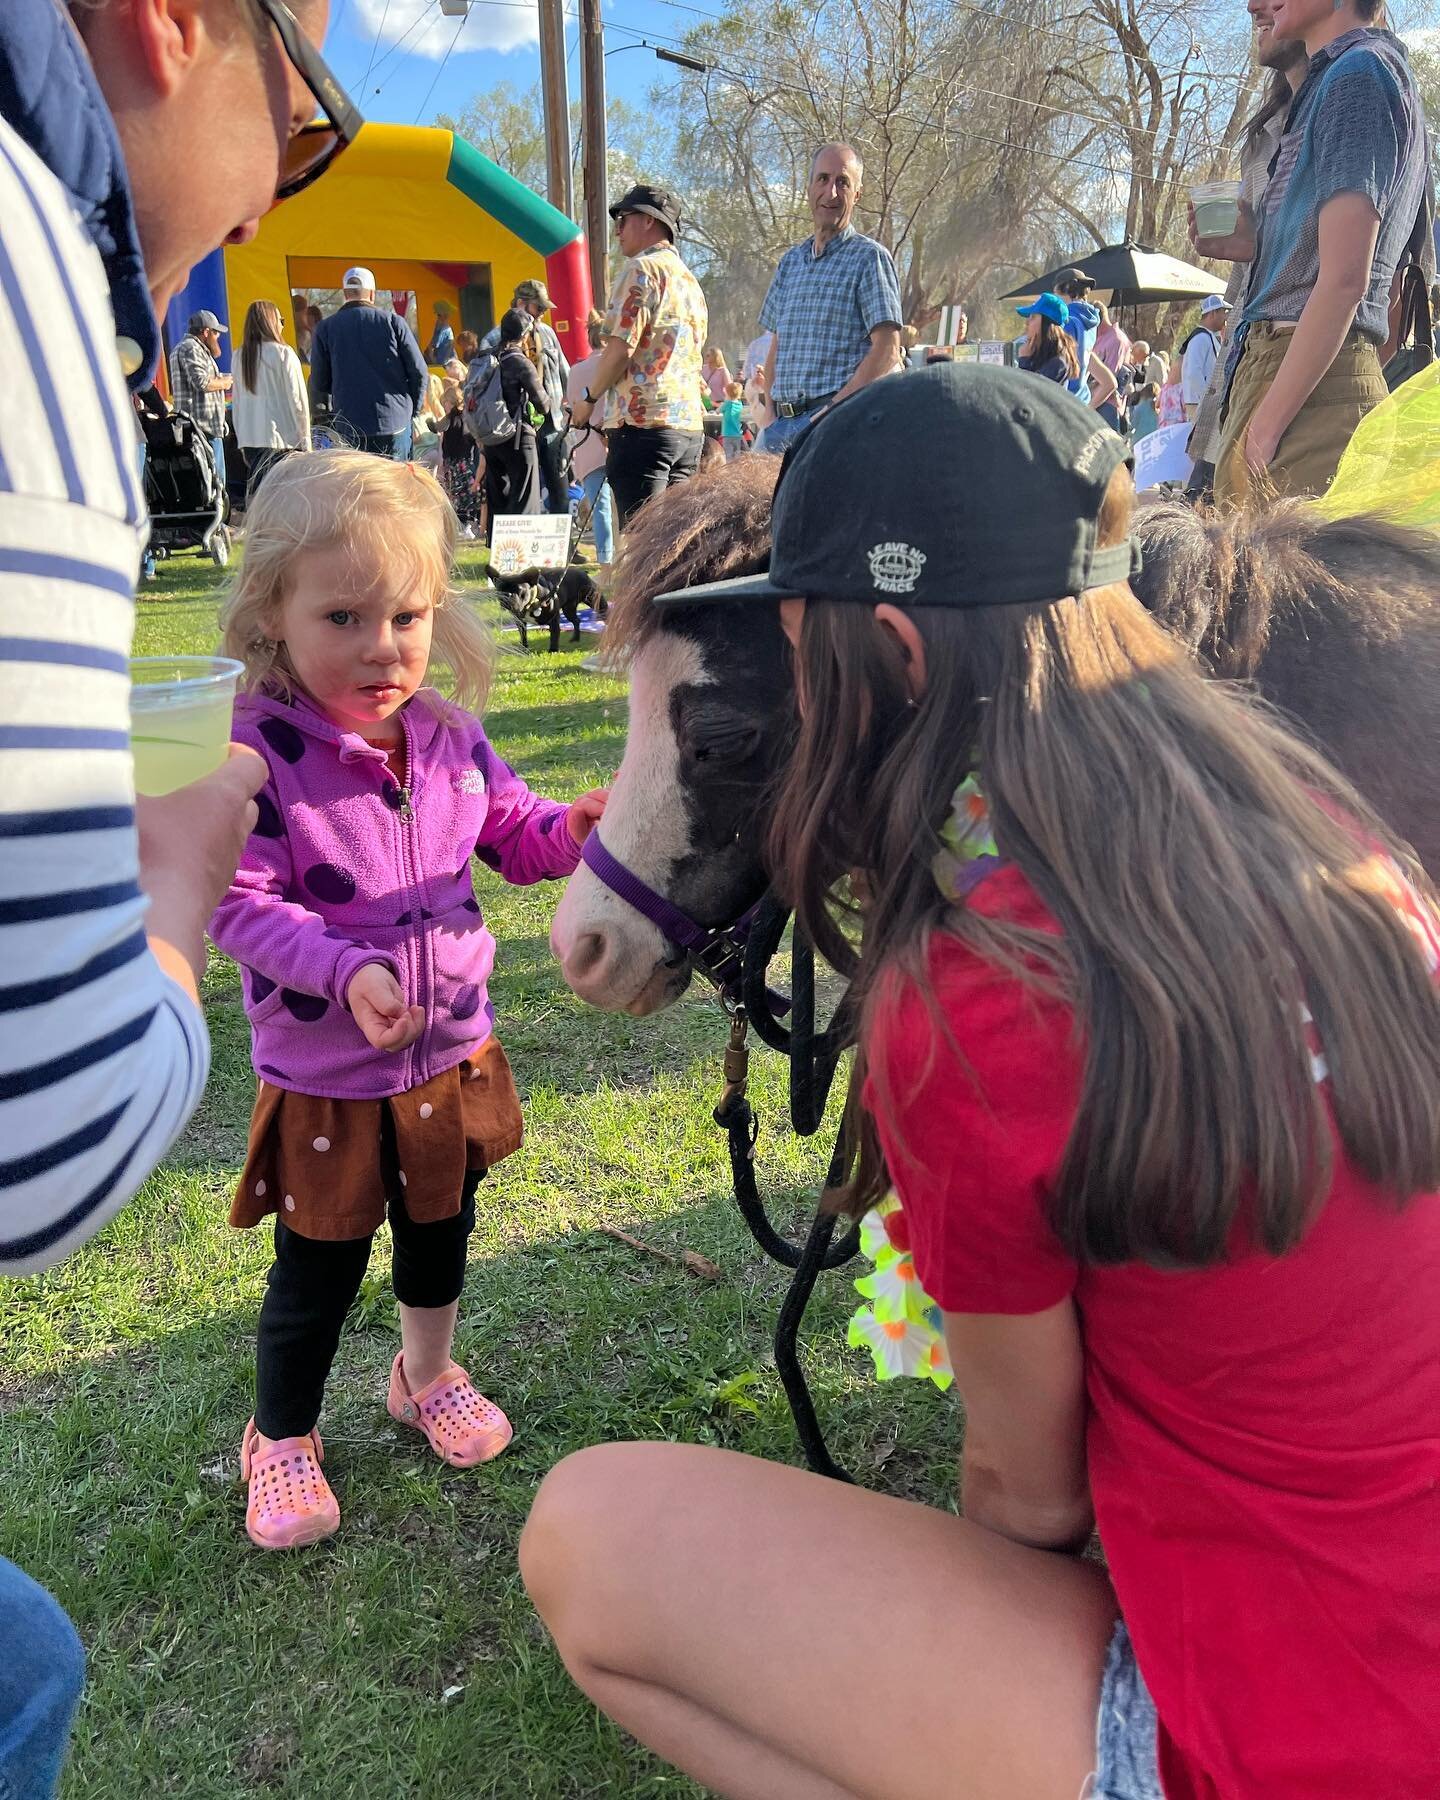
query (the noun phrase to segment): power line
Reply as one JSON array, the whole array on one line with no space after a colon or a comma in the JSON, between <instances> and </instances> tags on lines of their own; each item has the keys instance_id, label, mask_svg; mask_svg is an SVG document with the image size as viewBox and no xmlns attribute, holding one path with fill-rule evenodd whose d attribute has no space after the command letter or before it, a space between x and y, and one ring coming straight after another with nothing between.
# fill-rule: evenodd
<instances>
[{"instance_id":1,"label":"power line","mask_svg":"<svg viewBox=\"0 0 1440 1800\"><path fill-rule=\"evenodd\" d=\"M413 55L417 53L420 46L438 21L444 16L438 9L428 14L420 13L413 24L419 24L422 19L426 20L425 28L406 54ZM400 61L396 62L386 77L373 91L378 95L406 67L403 56ZM380 63L376 65L377 75L385 59L382 58ZM398 49L402 39L393 48ZM461 24L465 21L462 15Z\"/></svg>"},{"instance_id":2,"label":"power line","mask_svg":"<svg viewBox=\"0 0 1440 1800\"><path fill-rule=\"evenodd\" d=\"M370 57L362 83L362 89L369 79L370 74L388 16L391 0L385 0L384 6L379 24L371 48Z\"/></svg>"},{"instance_id":3,"label":"power line","mask_svg":"<svg viewBox=\"0 0 1440 1800\"><path fill-rule=\"evenodd\" d=\"M426 27L427 31L441 15L438 10L428 11L422 8L416 15L406 30L386 51L375 64L373 72L378 75L379 71L403 46L409 38L422 23L428 21Z\"/></svg>"},{"instance_id":4,"label":"power line","mask_svg":"<svg viewBox=\"0 0 1440 1800\"><path fill-rule=\"evenodd\" d=\"M456 30L437 68L431 83L416 113L414 123L418 125L421 117L447 64L467 20L468 14L462 12L457 23Z\"/></svg>"}]
</instances>

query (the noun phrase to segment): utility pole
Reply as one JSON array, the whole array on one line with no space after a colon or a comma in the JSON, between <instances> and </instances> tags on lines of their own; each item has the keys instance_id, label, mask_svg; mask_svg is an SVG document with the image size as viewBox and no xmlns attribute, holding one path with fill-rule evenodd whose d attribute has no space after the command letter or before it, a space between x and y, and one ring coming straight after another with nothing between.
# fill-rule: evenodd
<instances>
[{"instance_id":1,"label":"utility pole","mask_svg":"<svg viewBox=\"0 0 1440 1800\"><path fill-rule=\"evenodd\" d=\"M541 80L546 143L547 195L551 204L568 216L573 216L573 197L570 152L569 111L564 34L563 0L538 0L539 10Z\"/></svg>"},{"instance_id":2,"label":"utility pole","mask_svg":"<svg viewBox=\"0 0 1440 1800\"><path fill-rule=\"evenodd\" d=\"M609 233L607 178L606 94L601 0L580 0L582 127L582 170L584 197L584 220L594 303L602 308L608 295L607 256Z\"/></svg>"}]
</instances>

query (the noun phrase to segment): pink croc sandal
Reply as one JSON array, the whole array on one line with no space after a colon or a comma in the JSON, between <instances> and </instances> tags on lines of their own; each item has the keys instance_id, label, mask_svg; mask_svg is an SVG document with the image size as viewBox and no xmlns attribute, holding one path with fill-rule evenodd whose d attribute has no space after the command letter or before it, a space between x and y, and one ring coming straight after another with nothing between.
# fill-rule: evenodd
<instances>
[{"instance_id":1,"label":"pink croc sandal","mask_svg":"<svg viewBox=\"0 0 1440 1800\"><path fill-rule=\"evenodd\" d=\"M318 1429L305 1436L276 1440L268 1451L259 1451L257 1429L253 1417L246 1426L241 1449L241 1475L250 1484L245 1525L249 1536L258 1547L273 1550L310 1545L336 1532L340 1521L338 1502L320 1467L324 1452Z\"/></svg>"},{"instance_id":2,"label":"pink croc sandal","mask_svg":"<svg viewBox=\"0 0 1440 1800\"><path fill-rule=\"evenodd\" d=\"M476 1390L466 1371L454 1364L419 1392L412 1393L404 1381L402 1352L393 1361L387 1408L393 1418L422 1432L439 1458L456 1467L471 1467L497 1457L511 1441L514 1430L502 1410Z\"/></svg>"}]
</instances>

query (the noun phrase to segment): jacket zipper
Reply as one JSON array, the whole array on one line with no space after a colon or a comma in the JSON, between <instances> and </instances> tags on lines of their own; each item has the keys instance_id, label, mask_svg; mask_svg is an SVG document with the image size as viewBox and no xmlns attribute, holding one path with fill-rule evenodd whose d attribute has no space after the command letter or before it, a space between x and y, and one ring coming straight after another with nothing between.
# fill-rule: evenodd
<instances>
[{"instance_id":1,"label":"jacket zipper","mask_svg":"<svg viewBox=\"0 0 1440 1800\"><path fill-rule=\"evenodd\" d=\"M430 1031L430 988L418 852L409 832L401 829L402 863L412 895L412 913L420 913L415 938L417 1001L426 1017L421 1037L409 1052L412 1087L421 1084L415 1078L419 1071L429 1067L426 1055ZM399 788L401 802L398 815L403 827L413 824L416 815L414 806L415 750L408 724L402 711L401 722L406 748L406 783Z\"/></svg>"}]
</instances>

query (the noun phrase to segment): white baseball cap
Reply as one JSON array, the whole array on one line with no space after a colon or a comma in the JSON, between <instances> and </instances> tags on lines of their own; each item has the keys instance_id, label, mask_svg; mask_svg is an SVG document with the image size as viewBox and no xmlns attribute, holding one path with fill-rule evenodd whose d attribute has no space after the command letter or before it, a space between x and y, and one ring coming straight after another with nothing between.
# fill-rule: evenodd
<instances>
[{"instance_id":1,"label":"white baseball cap","mask_svg":"<svg viewBox=\"0 0 1440 1800\"><path fill-rule=\"evenodd\" d=\"M1220 311L1230 311L1230 306L1223 296L1213 293L1202 301L1200 310L1202 317ZM349 284L349 277L347 277L347 287Z\"/></svg>"},{"instance_id":2,"label":"white baseball cap","mask_svg":"<svg viewBox=\"0 0 1440 1800\"><path fill-rule=\"evenodd\" d=\"M361 266L355 266L346 271L343 278L343 290L358 290L375 291L377 285L374 273L368 268Z\"/></svg>"}]
</instances>

